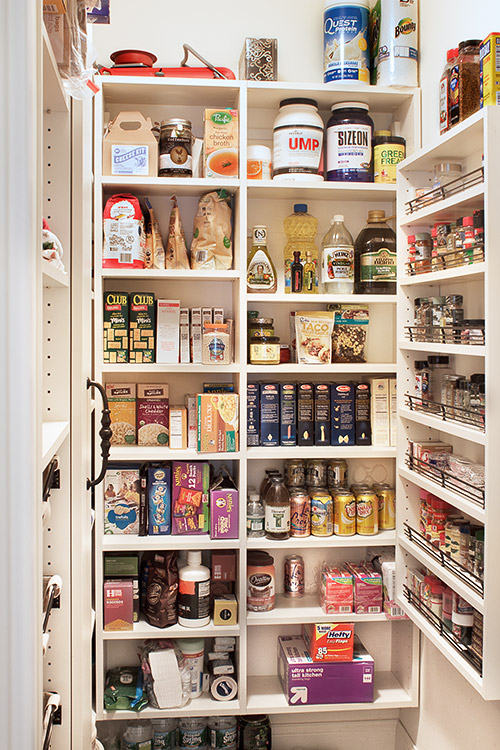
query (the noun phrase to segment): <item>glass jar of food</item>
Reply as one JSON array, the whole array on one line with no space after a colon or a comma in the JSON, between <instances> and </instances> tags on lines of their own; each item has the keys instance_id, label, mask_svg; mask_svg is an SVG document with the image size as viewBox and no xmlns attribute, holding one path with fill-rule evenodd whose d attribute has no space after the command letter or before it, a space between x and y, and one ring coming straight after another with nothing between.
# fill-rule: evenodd
<instances>
[{"instance_id":1,"label":"glass jar of food","mask_svg":"<svg viewBox=\"0 0 500 750\"><path fill-rule=\"evenodd\" d=\"M443 187L462 176L462 166L460 163L445 162L441 163L434 164L434 172L433 187L436 188Z\"/></svg>"},{"instance_id":2,"label":"glass jar of food","mask_svg":"<svg viewBox=\"0 0 500 750\"><path fill-rule=\"evenodd\" d=\"M461 336L461 344L478 345L484 345L485 341L484 329L485 323L485 319L465 319L462 321Z\"/></svg>"},{"instance_id":3,"label":"glass jar of food","mask_svg":"<svg viewBox=\"0 0 500 750\"><path fill-rule=\"evenodd\" d=\"M254 317L248 320L248 335L249 339L261 336L274 336L274 325L273 327L274 318Z\"/></svg>"},{"instance_id":4,"label":"glass jar of food","mask_svg":"<svg viewBox=\"0 0 500 750\"><path fill-rule=\"evenodd\" d=\"M254 365L276 365L280 364L280 338L276 336L263 336L260 335L250 338L250 363Z\"/></svg>"},{"instance_id":5,"label":"glass jar of food","mask_svg":"<svg viewBox=\"0 0 500 750\"><path fill-rule=\"evenodd\" d=\"M161 122L159 157L159 176L176 177L192 177L192 145L193 139L190 121L180 118L173 118Z\"/></svg>"},{"instance_id":6,"label":"glass jar of food","mask_svg":"<svg viewBox=\"0 0 500 750\"><path fill-rule=\"evenodd\" d=\"M414 339L418 341L424 341L427 337L429 328L432 324L432 313L431 304L429 298L422 297L415 299L415 318Z\"/></svg>"}]
</instances>

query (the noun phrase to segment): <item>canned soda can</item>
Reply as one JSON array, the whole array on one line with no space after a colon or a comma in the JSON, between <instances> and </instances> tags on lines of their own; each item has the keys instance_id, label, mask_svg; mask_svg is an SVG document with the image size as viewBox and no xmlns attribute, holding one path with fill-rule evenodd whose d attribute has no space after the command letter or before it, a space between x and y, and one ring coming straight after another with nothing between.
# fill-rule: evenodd
<instances>
[{"instance_id":1,"label":"canned soda can","mask_svg":"<svg viewBox=\"0 0 500 750\"><path fill-rule=\"evenodd\" d=\"M330 459L327 463L327 485L329 489L347 488L348 468L347 461L344 459Z\"/></svg>"},{"instance_id":2,"label":"canned soda can","mask_svg":"<svg viewBox=\"0 0 500 750\"><path fill-rule=\"evenodd\" d=\"M353 536L356 532L356 500L354 494L347 490L337 490L334 495L333 501L334 511L334 534L341 536Z\"/></svg>"},{"instance_id":3,"label":"canned soda can","mask_svg":"<svg viewBox=\"0 0 500 750\"><path fill-rule=\"evenodd\" d=\"M290 537L307 537L311 534L310 513L311 503L310 498L305 488L293 488L290 492Z\"/></svg>"},{"instance_id":4,"label":"canned soda can","mask_svg":"<svg viewBox=\"0 0 500 750\"><path fill-rule=\"evenodd\" d=\"M284 565L284 596L290 598L299 598L304 596L305 589L304 582L304 575L305 573L303 557L299 555L290 555L285 558Z\"/></svg>"},{"instance_id":5,"label":"canned soda can","mask_svg":"<svg viewBox=\"0 0 500 750\"><path fill-rule=\"evenodd\" d=\"M369 484L365 483L352 483L350 486L350 490L356 495L363 492L369 491L372 489Z\"/></svg>"},{"instance_id":6,"label":"canned soda can","mask_svg":"<svg viewBox=\"0 0 500 750\"><path fill-rule=\"evenodd\" d=\"M379 502L378 511L379 530L393 530L396 528L395 509L395 490L387 484L379 484L376 490Z\"/></svg>"},{"instance_id":7,"label":"canned soda can","mask_svg":"<svg viewBox=\"0 0 500 750\"><path fill-rule=\"evenodd\" d=\"M324 537L333 535L333 500L328 490L322 488L311 491L311 535Z\"/></svg>"},{"instance_id":8,"label":"canned soda can","mask_svg":"<svg viewBox=\"0 0 500 750\"><path fill-rule=\"evenodd\" d=\"M356 529L358 534L365 535L374 535L378 533L378 497L373 491L367 491L356 494Z\"/></svg>"},{"instance_id":9,"label":"canned soda can","mask_svg":"<svg viewBox=\"0 0 500 750\"><path fill-rule=\"evenodd\" d=\"M305 467L305 461L298 459L291 459L284 462L284 473L285 483L287 487L304 487L306 482Z\"/></svg>"},{"instance_id":10,"label":"canned soda can","mask_svg":"<svg viewBox=\"0 0 500 750\"><path fill-rule=\"evenodd\" d=\"M322 488L326 487L327 481L326 461L315 459L311 459L306 462L306 483L307 487L318 488Z\"/></svg>"}]
</instances>

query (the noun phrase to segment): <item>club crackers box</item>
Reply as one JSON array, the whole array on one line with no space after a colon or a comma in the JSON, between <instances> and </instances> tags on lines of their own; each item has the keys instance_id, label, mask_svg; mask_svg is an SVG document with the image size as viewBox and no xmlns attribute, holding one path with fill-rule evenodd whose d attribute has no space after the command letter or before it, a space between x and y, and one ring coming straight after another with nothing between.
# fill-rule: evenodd
<instances>
[{"instance_id":1,"label":"club crackers box","mask_svg":"<svg viewBox=\"0 0 500 750\"><path fill-rule=\"evenodd\" d=\"M209 507L210 467L208 463L202 462L174 462L172 464L172 480L171 484L172 496L172 534L176 535L185 534L196 534L209 533Z\"/></svg>"},{"instance_id":2,"label":"club crackers box","mask_svg":"<svg viewBox=\"0 0 500 750\"><path fill-rule=\"evenodd\" d=\"M258 383L247 383L247 446L258 446L260 443L259 427L260 423L260 387Z\"/></svg>"},{"instance_id":3,"label":"club crackers box","mask_svg":"<svg viewBox=\"0 0 500 750\"><path fill-rule=\"evenodd\" d=\"M129 359L129 297L128 293L122 292L104 292L103 299L103 363L128 363Z\"/></svg>"},{"instance_id":4,"label":"club crackers box","mask_svg":"<svg viewBox=\"0 0 500 750\"><path fill-rule=\"evenodd\" d=\"M332 383L330 392L331 398L331 444L340 446L355 445L355 388L353 383Z\"/></svg>"},{"instance_id":5,"label":"club crackers box","mask_svg":"<svg viewBox=\"0 0 500 750\"><path fill-rule=\"evenodd\" d=\"M356 637L352 661L322 663L314 662L302 637L295 636L278 636L278 673L288 705L308 705L373 702L374 661Z\"/></svg>"},{"instance_id":6,"label":"club crackers box","mask_svg":"<svg viewBox=\"0 0 500 750\"><path fill-rule=\"evenodd\" d=\"M239 493L232 478L227 471L224 470L217 476L212 484L210 491L210 533L211 539L238 539L238 521Z\"/></svg>"},{"instance_id":7,"label":"club crackers box","mask_svg":"<svg viewBox=\"0 0 500 750\"><path fill-rule=\"evenodd\" d=\"M155 295L152 293L130 293L130 299L129 314L130 318L129 325L129 359L130 363L155 363Z\"/></svg>"},{"instance_id":8,"label":"club crackers box","mask_svg":"<svg viewBox=\"0 0 500 750\"><path fill-rule=\"evenodd\" d=\"M354 623L323 623L319 624L307 623L302 626L302 636L313 661L320 662L352 661L353 657L354 635Z\"/></svg>"},{"instance_id":9,"label":"club crackers box","mask_svg":"<svg viewBox=\"0 0 500 750\"><path fill-rule=\"evenodd\" d=\"M260 387L260 442L261 446L279 446L280 442L280 412L279 385L276 383L263 383Z\"/></svg>"},{"instance_id":10,"label":"club crackers box","mask_svg":"<svg viewBox=\"0 0 500 750\"><path fill-rule=\"evenodd\" d=\"M171 469L169 465L162 467L148 467L147 474L148 512L148 534L152 536L161 535L169 535L171 532Z\"/></svg>"},{"instance_id":11,"label":"club crackers box","mask_svg":"<svg viewBox=\"0 0 500 750\"><path fill-rule=\"evenodd\" d=\"M279 385L280 395L280 446L295 446L297 443L297 387L295 383L283 383Z\"/></svg>"}]
</instances>

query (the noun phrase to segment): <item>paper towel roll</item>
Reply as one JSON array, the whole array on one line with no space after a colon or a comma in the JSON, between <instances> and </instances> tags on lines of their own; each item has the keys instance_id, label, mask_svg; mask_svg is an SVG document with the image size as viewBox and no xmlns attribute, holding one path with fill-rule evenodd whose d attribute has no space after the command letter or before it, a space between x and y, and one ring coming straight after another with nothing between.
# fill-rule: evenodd
<instances>
[{"instance_id":1,"label":"paper towel roll","mask_svg":"<svg viewBox=\"0 0 500 750\"><path fill-rule=\"evenodd\" d=\"M418 86L418 0L377 0L372 11L372 20L371 27L374 34L373 42L377 51L376 57L377 74L376 79L377 84L391 86Z\"/></svg>"}]
</instances>

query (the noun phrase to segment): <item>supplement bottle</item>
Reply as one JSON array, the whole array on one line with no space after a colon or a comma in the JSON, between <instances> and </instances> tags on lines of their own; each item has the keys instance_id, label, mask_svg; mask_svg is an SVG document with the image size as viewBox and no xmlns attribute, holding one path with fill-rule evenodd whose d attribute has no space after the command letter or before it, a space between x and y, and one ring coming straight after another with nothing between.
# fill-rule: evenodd
<instances>
[{"instance_id":1,"label":"supplement bottle","mask_svg":"<svg viewBox=\"0 0 500 750\"><path fill-rule=\"evenodd\" d=\"M187 565L179 569L178 614L178 623L186 627L200 627L210 624L210 569L200 563L202 559L201 551L188 551L187 560Z\"/></svg>"},{"instance_id":2,"label":"supplement bottle","mask_svg":"<svg viewBox=\"0 0 500 750\"><path fill-rule=\"evenodd\" d=\"M231 716L223 717L210 717L208 725L210 740L210 744L211 750L236 750L237 734L237 721L236 717Z\"/></svg>"},{"instance_id":3,"label":"supplement bottle","mask_svg":"<svg viewBox=\"0 0 500 750\"><path fill-rule=\"evenodd\" d=\"M133 720L128 722L127 726L122 736L122 746L123 750L153 750L153 725L148 721L143 721Z\"/></svg>"},{"instance_id":4,"label":"supplement bottle","mask_svg":"<svg viewBox=\"0 0 500 750\"><path fill-rule=\"evenodd\" d=\"M277 280L276 271L267 247L267 230L265 226L255 226L252 231L252 246L249 252L247 264L247 291L250 293L275 293L277 289Z\"/></svg>"},{"instance_id":5,"label":"supplement bottle","mask_svg":"<svg viewBox=\"0 0 500 750\"><path fill-rule=\"evenodd\" d=\"M264 507L257 492L250 492L248 496L247 509L247 536L250 538L259 538L265 536L265 527L264 529L265 514Z\"/></svg>"},{"instance_id":6,"label":"supplement bottle","mask_svg":"<svg viewBox=\"0 0 500 750\"><path fill-rule=\"evenodd\" d=\"M370 44L368 24L369 20L369 0L325 0L323 24L324 40L324 83L336 83L340 81L346 81L350 83L369 83L370 73L370 64L369 60Z\"/></svg>"},{"instance_id":7,"label":"supplement bottle","mask_svg":"<svg viewBox=\"0 0 500 750\"><path fill-rule=\"evenodd\" d=\"M179 750L206 750L208 743L207 717L188 717L179 719L178 740L178 746Z\"/></svg>"},{"instance_id":8,"label":"supplement bottle","mask_svg":"<svg viewBox=\"0 0 500 750\"><path fill-rule=\"evenodd\" d=\"M331 221L331 227L324 237L322 243L322 273L321 277L325 293L338 294L352 294L354 290L354 243L351 235L345 226L343 215L335 215Z\"/></svg>"},{"instance_id":9,"label":"supplement bottle","mask_svg":"<svg viewBox=\"0 0 500 750\"><path fill-rule=\"evenodd\" d=\"M404 138L397 136L393 136L390 131L381 130L374 133L373 148L374 182L380 184L396 184L397 165L405 158L406 150L406 142Z\"/></svg>"},{"instance_id":10,"label":"supplement bottle","mask_svg":"<svg viewBox=\"0 0 500 750\"><path fill-rule=\"evenodd\" d=\"M396 294L397 267L396 236L393 230L388 226L384 211L368 211L367 225L362 229L355 242L355 294Z\"/></svg>"},{"instance_id":11,"label":"supplement bottle","mask_svg":"<svg viewBox=\"0 0 500 750\"><path fill-rule=\"evenodd\" d=\"M328 181L344 181L373 182L372 153L372 144L374 127L373 122L368 113L369 108L367 104L359 102L345 102L333 105L331 109L332 113L327 125L326 140L326 168Z\"/></svg>"},{"instance_id":12,"label":"supplement bottle","mask_svg":"<svg viewBox=\"0 0 500 750\"><path fill-rule=\"evenodd\" d=\"M165 719L160 719L152 721L153 727L153 750L176 750L177 746L177 733L178 719L167 718Z\"/></svg>"},{"instance_id":13,"label":"supplement bottle","mask_svg":"<svg viewBox=\"0 0 500 750\"><path fill-rule=\"evenodd\" d=\"M458 55L458 48L447 50L447 60L439 85L439 122L440 134L445 132L450 128L449 119L450 95L450 75L455 61Z\"/></svg>"},{"instance_id":14,"label":"supplement bottle","mask_svg":"<svg viewBox=\"0 0 500 750\"><path fill-rule=\"evenodd\" d=\"M318 248L314 240L317 233L318 222L316 218L309 214L307 204L295 204L293 213L284 219L284 230L287 237L287 242L284 248L285 284L285 293L295 291L292 287L291 267L293 262L295 252L299 252L302 265L302 285L301 292L306 293L316 293L318 289ZM315 265L311 268L311 263Z\"/></svg>"},{"instance_id":15,"label":"supplement bottle","mask_svg":"<svg viewBox=\"0 0 500 750\"><path fill-rule=\"evenodd\" d=\"M270 486L266 493L264 502L265 514L265 534L268 539L282 540L290 538L290 497L281 475L270 477Z\"/></svg>"},{"instance_id":16,"label":"supplement bottle","mask_svg":"<svg viewBox=\"0 0 500 750\"><path fill-rule=\"evenodd\" d=\"M323 176L318 174L322 152L323 144L324 123L318 112L318 106L315 100L304 98L291 98L280 101L280 109L273 126L273 180L312 181L323 182Z\"/></svg>"},{"instance_id":17,"label":"supplement bottle","mask_svg":"<svg viewBox=\"0 0 500 750\"><path fill-rule=\"evenodd\" d=\"M177 648L180 650L187 664L191 677L191 691L190 698L193 699L198 697L202 694L203 680L204 653L205 643L204 639L183 638L176 640Z\"/></svg>"}]
</instances>

